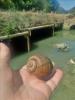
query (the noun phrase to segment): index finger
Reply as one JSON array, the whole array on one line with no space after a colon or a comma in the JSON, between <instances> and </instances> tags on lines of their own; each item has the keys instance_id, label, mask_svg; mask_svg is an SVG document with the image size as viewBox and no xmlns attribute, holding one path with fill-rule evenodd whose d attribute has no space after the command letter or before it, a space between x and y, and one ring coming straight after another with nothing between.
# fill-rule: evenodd
<instances>
[{"instance_id":1,"label":"index finger","mask_svg":"<svg viewBox=\"0 0 75 100\"><path fill-rule=\"evenodd\" d=\"M56 72L51 79L46 82L46 83L50 88L52 91L57 87L59 83L63 76L63 71L59 69L56 69Z\"/></svg>"}]
</instances>

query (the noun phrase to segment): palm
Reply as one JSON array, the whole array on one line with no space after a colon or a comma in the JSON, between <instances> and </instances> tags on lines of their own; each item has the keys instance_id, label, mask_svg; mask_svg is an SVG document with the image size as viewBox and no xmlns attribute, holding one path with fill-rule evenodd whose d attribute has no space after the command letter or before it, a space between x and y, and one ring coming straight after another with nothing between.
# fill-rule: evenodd
<instances>
[{"instance_id":1,"label":"palm","mask_svg":"<svg viewBox=\"0 0 75 100\"><path fill-rule=\"evenodd\" d=\"M20 73L21 77L23 83L22 83L21 87L20 87L18 92L22 95L22 96L24 100L27 96L27 100L35 100L35 99L38 100L48 100L50 92L51 92L49 87L46 83L45 81L42 81L38 79L34 76L25 71L21 69ZM26 93L26 97L25 95ZM19 94L19 96L20 96L20 95ZM28 98L29 98L30 99L28 99ZM33 99L31 99L31 98L32 98Z\"/></svg>"},{"instance_id":2,"label":"palm","mask_svg":"<svg viewBox=\"0 0 75 100\"><path fill-rule=\"evenodd\" d=\"M57 71L53 77L51 77L53 78L47 81L43 81L38 79L34 76L30 74L26 71L23 68L18 71L14 72L10 67L9 63L10 55L10 51L9 49L5 44L1 43L0 46L0 89L1 87L0 92L0 99L3 100L14 100L12 99L17 100L36 100L34 99L39 100L48 100L49 98L49 96L54 89L58 83L62 76L62 72L61 70L57 70Z\"/></svg>"}]
</instances>

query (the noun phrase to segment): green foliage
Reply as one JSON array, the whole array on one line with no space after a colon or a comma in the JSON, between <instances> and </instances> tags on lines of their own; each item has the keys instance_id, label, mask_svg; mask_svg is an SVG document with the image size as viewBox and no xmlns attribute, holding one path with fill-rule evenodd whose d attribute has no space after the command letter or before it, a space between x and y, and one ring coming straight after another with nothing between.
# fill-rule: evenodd
<instances>
[{"instance_id":1,"label":"green foliage","mask_svg":"<svg viewBox=\"0 0 75 100\"><path fill-rule=\"evenodd\" d=\"M3 9L9 9L14 7L14 2L13 4L12 0L0 0L0 8Z\"/></svg>"},{"instance_id":2,"label":"green foliage","mask_svg":"<svg viewBox=\"0 0 75 100\"><path fill-rule=\"evenodd\" d=\"M0 0L0 8L3 9L11 9L24 10L35 10L33 11L39 10L50 11L51 7L51 5L50 0Z\"/></svg>"}]
</instances>

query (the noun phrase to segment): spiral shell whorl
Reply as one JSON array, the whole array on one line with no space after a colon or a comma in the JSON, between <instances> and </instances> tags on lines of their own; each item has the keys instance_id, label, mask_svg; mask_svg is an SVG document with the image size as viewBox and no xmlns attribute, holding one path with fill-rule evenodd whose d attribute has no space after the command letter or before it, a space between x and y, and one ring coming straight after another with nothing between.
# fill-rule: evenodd
<instances>
[{"instance_id":1,"label":"spiral shell whorl","mask_svg":"<svg viewBox=\"0 0 75 100\"><path fill-rule=\"evenodd\" d=\"M36 70L37 66L36 61L31 59L32 60L28 60L27 66L27 70L30 72L34 72Z\"/></svg>"}]
</instances>

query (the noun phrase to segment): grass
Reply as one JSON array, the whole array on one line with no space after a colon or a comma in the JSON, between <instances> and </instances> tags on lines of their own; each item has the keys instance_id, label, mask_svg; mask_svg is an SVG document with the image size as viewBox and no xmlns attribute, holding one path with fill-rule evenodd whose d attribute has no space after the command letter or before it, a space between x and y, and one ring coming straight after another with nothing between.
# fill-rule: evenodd
<instances>
[{"instance_id":1,"label":"grass","mask_svg":"<svg viewBox=\"0 0 75 100\"><path fill-rule=\"evenodd\" d=\"M11 11L1 12L0 10L0 36L9 35L7 34L12 34L23 31L27 30L27 28L36 26L50 24L50 23L61 22L63 21L63 16L59 14L48 13L40 12L34 12L34 13L30 11L31 12L27 12L23 11L23 12L18 11L10 12Z\"/></svg>"},{"instance_id":2,"label":"grass","mask_svg":"<svg viewBox=\"0 0 75 100\"><path fill-rule=\"evenodd\" d=\"M75 24L75 15L70 14L66 14L65 16L64 23L64 29L69 30L73 24L74 26Z\"/></svg>"}]
</instances>

